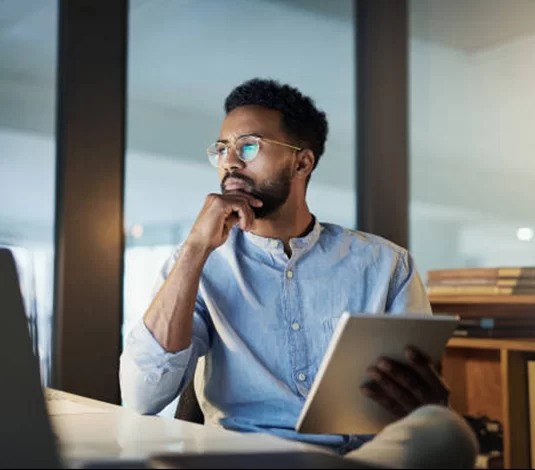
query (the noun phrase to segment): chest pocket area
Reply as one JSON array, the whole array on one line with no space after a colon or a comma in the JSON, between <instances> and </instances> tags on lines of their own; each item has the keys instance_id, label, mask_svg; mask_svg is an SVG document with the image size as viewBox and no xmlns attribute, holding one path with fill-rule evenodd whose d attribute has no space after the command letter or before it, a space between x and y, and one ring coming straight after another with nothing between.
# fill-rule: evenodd
<instances>
[{"instance_id":1,"label":"chest pocket area","mask_svg":"<svg viewBox=\"0 0 535 470\"><path fill-rule=\"evenodd\" d=\"M341 315L340 315L328 318L323 321L323 327L327 346L330 342L333 334L341 317Z\"/></svg>"}]
</instances>

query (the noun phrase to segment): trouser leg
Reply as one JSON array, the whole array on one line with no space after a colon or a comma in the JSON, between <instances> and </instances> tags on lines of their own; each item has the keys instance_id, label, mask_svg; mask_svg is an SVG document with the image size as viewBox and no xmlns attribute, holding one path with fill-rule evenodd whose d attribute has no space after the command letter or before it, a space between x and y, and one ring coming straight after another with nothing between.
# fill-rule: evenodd
<instances>
[{"instance_id":1,"label":"trouser leg","mask_svg":"<svg viewBox=\"0 0 535 470\"><path fill-rule=\"evenodd\" d=\"M453 411L445 407L436 405L427 405L417 409L407 416L384 428L375 438L358 449L346 454L346 458L352 458L392 468L459 468L473 468L479 448L477 439L473 431L462 417Z\"/></svg>"}]
</instances>

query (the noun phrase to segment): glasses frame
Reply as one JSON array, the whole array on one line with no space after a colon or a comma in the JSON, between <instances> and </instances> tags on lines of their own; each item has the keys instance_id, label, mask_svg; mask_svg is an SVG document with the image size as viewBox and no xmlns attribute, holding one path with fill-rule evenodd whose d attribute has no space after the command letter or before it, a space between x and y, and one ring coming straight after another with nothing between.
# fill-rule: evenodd
<instances>
[{"instance_id":1,"label":"glasses frame","mask_svg":"<svg viewBox=\"0 0 535 470\"><path fill-rule=\"evenodd\" d=\"M224 144L227 148L227 157L228 155L228 151L232 145L236 151L235 144L237 140L247 137L253 137L258 140L259 143L264 141L270 143L282 146L293 149L295 151L300 151L304 148L276 140L268 138L255 134L246 134L238 137L233 143L221 141L219 140L208 146L206 150L209 162L216 168L219 168L220 164L220 159L210 152L210 148L218 144ZM236 152L238 158L245 163L249 163L255 160L260 152L260 147L257 153L254 158L247 160L243 159L240 154ZM217 157L217 163L215 160Z\"/></svg>"}]
</instances>

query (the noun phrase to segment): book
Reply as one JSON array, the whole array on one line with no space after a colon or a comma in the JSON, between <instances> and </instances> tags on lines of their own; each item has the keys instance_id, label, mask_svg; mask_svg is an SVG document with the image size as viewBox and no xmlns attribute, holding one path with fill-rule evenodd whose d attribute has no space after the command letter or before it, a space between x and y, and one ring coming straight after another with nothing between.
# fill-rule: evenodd
<instances>
[{"instance_id":1,"label":"book","mask_svg":"<svg viewBox=\"0 0 535 470\"><path fill-rule=\"evenodd\" d=\"M471 318L461 317L458 326L454 332L454 336L459 337L499 338L531 338L535 337L535 318L525 317L489 317Z\"/></svg>"},{"instance_id":2,"label":"book","mask_svg":"<svg viewBox=\"0 0 535 470\"><path fill-rule=\"evenodd\" d=\"M492 278L496 279L505 278L535 278L535 266L526 266L522 267L499 267L477 268L464 268L444 269L428 270L428 281L448 278L450 279L483 278Z\"/></svg>"},{"instance_id":3,"label":"book","mask_svg":"<svg viewBox=\"0 0 535 470\"><path fill-rule=\"evenodd\" d=\"M535 285L531 286L510 286L488 285L427 285L427 291L428 295L535 295Z\"/></svg>"},{"instance_id":4,"label":"book","mask_svg":"<svg viewBox=\"0 0 535 470\"><path fill-rule=\"evenodd\" d=\"M533 308L535 304L530 302L529 304L522 305L520 310L518 309L514 310L514 313L507 308L495 309L497 308L491 308L496 306L491 304L489 308L477 308L473 310L459 310L455 312L464 320L467 319L479 320L482 318L486 318L490 317L496 319L503 319L505 320L511 318L525 319L527 321L534 321L535 317ZM456 309L450 308L449 310L453 311ZM455 307L453 305L448 307ZM505 306L509 308L509 305Z\"/></svg>"},{"instance_id":5,"label":"book","mask_svg":"<svg viewBox=\"0 0 535 470\"><path fill-rule=\"evenodd\" d=\"M457 328L453 333L453 337L480 338L494 338L498 339L517 338L522 338L531 339L535 337L535 326L530 328L461 328Z\"/></svg>"},{"instance_id":6,"label":"book","mask_svg":"<svg viewBox=\"0 0 535 470\"><path fill-rule=\"evenodd\" d=\"M450 278L432 279L427 282L427 286L487 286L512 287L531 287L535 288L535 278L525 277L521 277L519 278Z\"/></svg>"},{"instance_id":7,"label":"book","mask_svg":"<svg viewBox=\"0 0 535 470\"><path fill-rule=\"evenodd\" d=\"M535 319L533 316L529 317L492 317L486 316L475 318L469 318L461 316L459 323L459 328L472 328L495 329L520 328L535 328Z\"/></svg>"}]
</instances>

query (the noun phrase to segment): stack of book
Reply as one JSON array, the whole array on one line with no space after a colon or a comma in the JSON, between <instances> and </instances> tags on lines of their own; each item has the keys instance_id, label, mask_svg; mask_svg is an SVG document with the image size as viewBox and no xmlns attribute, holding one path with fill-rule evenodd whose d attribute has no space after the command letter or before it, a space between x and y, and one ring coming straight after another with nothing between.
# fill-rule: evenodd
<instances>
[{"instance_id":1,"label":"stack of book","mask_svg":"<svg viewBox=\"0 0 535 470\"><path fill-rule=\"evenodd\" d=\"M448 302L447 297L455 298L456 304L463 298L469 305L472 301L482 302L481 298L485 298L482 305L490 305L493 301L488 299L522 295L529 296L535 296L535 267L518 267L471 268L457 269L442 269L428 271L427 290L431 300L439 298L444 302ZM496 309L484 308L470 310L464 309L460 315L460 323L453 335L460 337L514 338L535 338L535 308L532 314L516 311L508 313L507 306L500 313Z\"/></svg>"},{"instance_id":2,"label":"stack of book","mask_svg":"<svg viewBox=\"0 0 535 470\"><path fill-rule=\"evenodd\" d=\"M428 271L427 289L428 295L454 295L458 296L473 295L535 295L535 267L497 267L493 268L480 268L446 269L432 270Z\"/></svg>"}]
</instances>

